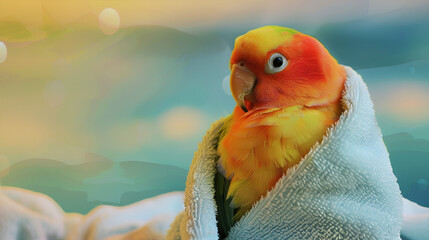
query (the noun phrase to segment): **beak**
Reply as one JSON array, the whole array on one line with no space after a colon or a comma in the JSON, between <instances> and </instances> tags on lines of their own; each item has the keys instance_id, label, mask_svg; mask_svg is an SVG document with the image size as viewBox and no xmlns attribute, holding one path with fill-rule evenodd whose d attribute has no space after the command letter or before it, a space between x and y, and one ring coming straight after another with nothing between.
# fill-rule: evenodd
<instances>
[{"instance_id":1,"label":"beak","mask_svg":"<svg viewBox=\"0 0 429 240\"><path fill-rule=\"evenodd\" d=\"M245 66L243 62L238 63L234 64L233 63L230 78L230 83L232 94L237 104L244 112L248 111L244 100L247 95L251 94L256 83L256 75Z\"/></svg>"}]
</instances>

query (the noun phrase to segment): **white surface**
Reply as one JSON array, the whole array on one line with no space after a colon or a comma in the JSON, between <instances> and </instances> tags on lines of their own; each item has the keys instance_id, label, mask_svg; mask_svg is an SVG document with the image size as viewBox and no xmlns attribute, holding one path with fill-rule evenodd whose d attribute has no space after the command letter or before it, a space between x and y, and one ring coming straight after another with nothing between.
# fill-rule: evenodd
<instances>
[{"instance_id":1,"label":"white surface","mask_svg":"<svg viewBox=\"0 0 429 240\"><path fill-rule=\"evenodd\" d=\"M429 208L426 208L419 205L404 198L403 201L403 220L401 232L403 235L412 240L429 240Z\"/></svg>"},{"instance_id":2,"label":"white surface","mask_svg":"<svg viewBox=\"0 0 429 240\"><path fill-rule=\"evenodd\" d=\"M133 231L150 223L150 229L161 234L166 232L166 229L163 233L162 229L167 227L163 226L165 225L168 227L176 215L184 209L183 204L183 192L172 192L141 201L134 204L122 207L104 206L99 206L86 215L78 228L77 228L69 235L73 237L69 239L77 239L100 240L117 235L125 234ZM118 239L122 238L114 238Z\"/></svg>"},{"instance_id":3,"label":"white surface","mask_svg":"<svg viewBox=\"0 0 429 240\"><path fill-rule=\"evenodd\" d=\"M61 239L65 233L65 228L63 222L63 211L53 200L42 194L16 188L4 187L0 187L0 239L10 240L33 239L38 239L42 240L49 239Z\"/></svg>"},{"instance_id":4,"label":"white surface","mask_svg":"<svg viewBox=\"0 0 429 240\"><path fill-rule=\"evenodd\" d=\"M47 196L39 193L17 188L3 186L0 189L0 240L39 240L56 239L79 240L97 240L108 239L121 240L132 239L132 237L141 236L137 239L163 239L174 217L184 209L183 204L183 192L173 192L165 194L130 205L122 207L102 206L97 207L85 216L77 213L64 213L57 203Z\"/></svg>"}]
</instances>

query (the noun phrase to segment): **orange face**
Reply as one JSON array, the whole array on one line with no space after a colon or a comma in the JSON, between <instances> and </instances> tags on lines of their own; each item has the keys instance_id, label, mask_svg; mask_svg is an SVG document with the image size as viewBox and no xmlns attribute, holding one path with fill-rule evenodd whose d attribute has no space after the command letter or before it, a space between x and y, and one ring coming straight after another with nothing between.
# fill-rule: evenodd
<instances>
[{"instance_id":1,"label":"orange face","mask_svg":"<svg viewBox=\"0 0 429 240\"><path fill-rule=\"evenodd\" d=\"M346 75L344 70L322 45L314 38L290 29L272 26L268 26L251 31L236 39L235 46L231 58L231 87L233 95L238 105L245 111L260 108L287 107L297 105L312 107L326 105L338 100L341 96Z\"/></svg>"}]
</instances>

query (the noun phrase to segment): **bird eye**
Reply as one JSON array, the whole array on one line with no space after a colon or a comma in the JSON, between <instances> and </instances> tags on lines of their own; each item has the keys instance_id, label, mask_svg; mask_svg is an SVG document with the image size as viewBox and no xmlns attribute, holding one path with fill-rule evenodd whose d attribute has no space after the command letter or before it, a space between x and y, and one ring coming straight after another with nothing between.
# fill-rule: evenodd
<instances>
[{"instance_id":1,"label":"bird eye","mask_svg":"<svg viewBox=\"0 0 429 240\"><path fill-rule=\"evenodd\" d=\"M269 74L271 74L276 73L281 71L286 67L288 62L287 60L282 54L278 53L275 53L271 55L265 67L265 72Z\"/></svg>"}]
</instances>

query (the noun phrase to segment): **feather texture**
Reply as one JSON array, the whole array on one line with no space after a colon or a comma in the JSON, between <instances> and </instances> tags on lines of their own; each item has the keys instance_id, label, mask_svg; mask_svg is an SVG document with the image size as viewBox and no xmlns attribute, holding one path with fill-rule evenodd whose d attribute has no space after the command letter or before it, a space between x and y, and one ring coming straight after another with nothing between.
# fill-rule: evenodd
<instances>
[{"instance_id":1,"label":"feather texture","mask_svg":"<svg viewBox=\"0 0 429 240\"><path fill-rule=\"evenodd\" d=\"M252 205L270 190L289 168L297 164L309 151L315 143L321 141L326 132L327 128L337 121L341 113L341 107L339 102L328 106L318 107L311 107L296 106L285 108L276 108L252 110L245 114L233 114L228 131L220 141L218 152L221 157L218 164L222 166L225 176L231 180L228 191L227 197L232 199L232 206L239 209L235 217L237 219L250 209Z\"/></svg>"}]
</instances>

